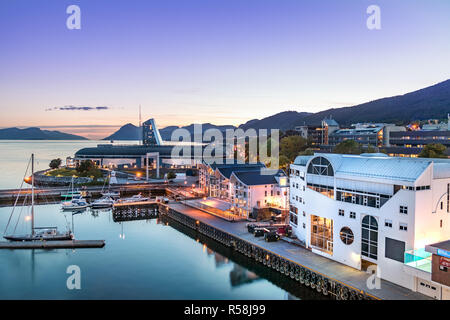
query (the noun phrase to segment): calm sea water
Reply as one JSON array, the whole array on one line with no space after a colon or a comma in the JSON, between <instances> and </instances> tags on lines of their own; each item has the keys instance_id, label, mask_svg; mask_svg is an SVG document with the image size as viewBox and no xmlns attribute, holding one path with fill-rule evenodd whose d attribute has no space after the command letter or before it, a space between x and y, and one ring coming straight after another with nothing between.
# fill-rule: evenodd
<instances>
[{"instance_id":1,"label":"calm sea water","mask_svg":"<svg viewBox=\"0 0 450 320\"><path fill-rule=\"evenodd\" d=\"M106 247L99 249L54 250L0 250L0 299L292 299L298 298L317 299L323 298L310 290L220 245L170 220L155 219L121 222L115 222L111 211L87 211L74 215L60 211L60 205L36 206L36 226L56 226L62 231L71 226L73 217L75 236L79 239L106 239ZM1 188L14 188L19 184L30 153L35 151L39 168L45 168L52 158L70 156L80 148L98 143L93 141L73 142L20 142L0 142L3 151L0 160L2 171L0 183ZM26 232L31 228L24 217L29 213L26 207L17 208L9 230L16 228L17 233ZM65 284L69 276L66 272L70 265L78 265L81 270L81 290L69 290ZM0 231L3 235L12 208L0 208Z\"/></svg>"}]
</instances>

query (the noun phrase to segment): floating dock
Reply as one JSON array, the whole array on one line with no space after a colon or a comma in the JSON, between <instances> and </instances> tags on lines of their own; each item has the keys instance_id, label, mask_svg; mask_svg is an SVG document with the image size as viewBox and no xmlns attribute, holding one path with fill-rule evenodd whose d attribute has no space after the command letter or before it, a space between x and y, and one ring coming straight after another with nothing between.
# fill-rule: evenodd
<instances>
[{"instance_id":1,"label":"floating dock","mask_svg":"<svg viewBox=\"0 0 450 320\"><path fill-rule=\"evenodd\" d=\"M366 283L370 276L368 273L347 266L313 253L307 249L284 241L272 242L266 242L261 238L256 238L248 232L245 222L229 222L194 208L178 203L163 204L159 203L160 213L167 216L184 225L252 259L261 264L297 281L301 284L327 296L329 295L339 300L430 300L429 297L381 279L381 289L369 289Z\"/></svg>"},{"instance_id":2,"label":"floating dock","mask_svg":"<svg viewBox=\"0 0 450 320\"><path fill-rule=\"evenodd\" d=\"M158 204L158 202L154 201L138 201L136 202L127 202L119 203L121 202L115 203L114 204L114 208L126 207L141 206L149 206Z\"/></svg>"},{"instance_id":3,"label":"floating dock","mask_svg":"<svg viewBox=\"0 0 450 320\"><path fill-rule=\"evenodd\" d=\"M63 241L32 241L10 242L0 242L0 249L60 249L83 248L101 248L105 246L105 240L67 240Z\"/></svg>"}]
</instances>

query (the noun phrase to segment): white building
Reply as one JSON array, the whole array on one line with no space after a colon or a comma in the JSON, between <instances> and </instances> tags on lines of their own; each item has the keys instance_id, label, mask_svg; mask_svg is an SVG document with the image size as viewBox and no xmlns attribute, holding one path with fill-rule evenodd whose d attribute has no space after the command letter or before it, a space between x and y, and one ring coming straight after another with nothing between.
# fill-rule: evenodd
<instances>
[{"instance_id":1,"label":"white building","mask_svg":"<svg viewBox=\"0 0 450 320\"><path fill-rule=\"evenodd\" d=\"M231 196L231 200L236 212L240 215L251 217L255 210L262 209L273 209L278 210L278 213L287 213L289 197L288 195L289 189L289 185L288 178L282 170L272 174L262 174L258 171L234 171L230 178L230 183L232 191Z\"/></svg>"},{"instance_id":2,"label":"white building","mask_svg":"<svg viewBox=\"0 0 450 320\"><path fill-rule=\"evenodd\" d=\"M284 171L280 170L276 172L266 172L267 168L262 163L252 164L218 164L214 163L210 164L203 163L199 168L199 181L200 187L210 197L224 200L232 204L233 211L240 216L245 218L254 217L256 211L260 209L272 209L280 213L284 212L287 213L288 207L289 195L288 197L289 187L288 178Z\"/></svg>"},{"instance_id":3,"label":"white building","mask_svg":"<svg viewBox=\"0 0 450 320\"><path fill-rule=\"evenodd\" d=\"M446 159L402 158L388 157L382 154L345 155L331 154L316 154L312 156L298 156L290 169L290 221L296 236L315 253L360 270L365 270L371 265L377 266L379 277L415 291L419 291L436 298L441 299L442 285L431 281L431 261L428 257L420 258L426 245L450 239L450 161Z\"/></svg>"}]
</instances>

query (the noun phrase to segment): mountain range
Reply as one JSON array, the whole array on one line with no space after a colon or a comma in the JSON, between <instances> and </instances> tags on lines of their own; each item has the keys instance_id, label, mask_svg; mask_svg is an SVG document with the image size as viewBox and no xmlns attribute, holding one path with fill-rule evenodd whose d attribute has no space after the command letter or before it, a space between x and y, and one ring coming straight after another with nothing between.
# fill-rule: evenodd
<instances>
[{"instance_id":1,"label":"mountain range","mask_svg":"<svg viewBox=\"0 0 450 320\"><path fill-rule=\"evenodd\" d=\"M39 128L33 127L22 129L16 128L12 128L0 129L0 140L89 140L86 138L81 136L70 134L64 133L59 131L55 131L43 130Z\"/></svg>"},{"instance_id":2,"label":"mountain range","mask_svg":"<svg viewBox=\"0 0 450 320\"><path fill-rule=\"evenodd\" d=\"M291 111L284 111L262 119L254 119L240 125L239 128L246 130L250 128L257 129L279 129L283 131L291 130L300 125L319 125L323 119L332 117L342 126L348 126L354 123L363 122L382 122L389 123L406 124L411 121L433 119L445 119L450 111L450 79L432 86L402 95L379 99L373 101L350 107L334 108L315 113ZM159 130L163 140L170 140L171 134L178 126L170 126ZM235 128L232 126L216 126L208 123L203 125L203 129L213 128L217 128L222 131L228 128ZM119 133L125 127L138 133L133 136L133 140L137 139L139 132L138 127L128 124L115 133ZM129 135L113 134L114 139L119 140L127 137ZM184 127L193 133L193 123L191 125Z\"/></svg>"},{"instance_id":3,"label":"mountain range","mask_svg":"<svg viewBox=\"0 0 450 320\"><path fill-rule=\"evenodd\" d=\"M342 126L348 126L354 123L363 122L379 122L403 124L416 120L439 119L445 119L450 111L450 79L429 87L402 95L384 98L353 106L337 108L331 108L320 112L314 113L291 111L284 111L262 119L252 119L238 127L244 130L251 129L279 129L283 131L294 129L297 125L319 125L323 119L332 117ZM16 128L0 129L0 139L37 139L77 140L86 138L57 131L49 131L35 128L20 129ZM141 140L141 130L129 122L114 133L102 140ZM171 140L172 133L179 126L170 126L160 129L162 140ZM208 122L201 125L203 130L214 128L223 131L236 128L231 125L215 125ZM182 127L193 134L194 124Z\"/></svg>"}]
</instances>

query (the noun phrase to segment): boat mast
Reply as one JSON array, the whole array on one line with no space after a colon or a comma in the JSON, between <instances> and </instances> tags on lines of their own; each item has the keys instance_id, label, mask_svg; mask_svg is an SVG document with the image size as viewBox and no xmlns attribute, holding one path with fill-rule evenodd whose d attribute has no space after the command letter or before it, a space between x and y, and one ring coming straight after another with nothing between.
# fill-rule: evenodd
<instances>
[{"instance_id":1,"label":"boat mast","mask_svg":"<svg viewBox=\"0 0 450 320\"><path fill-rule=\"evenodd\" d=\"M31 157L31 162L32 162L31 167L32 175L31 173L32 189L32 195L31 218L31 234L34 235L34 154L32 154Z\"/></svg>"}]
</instances>

